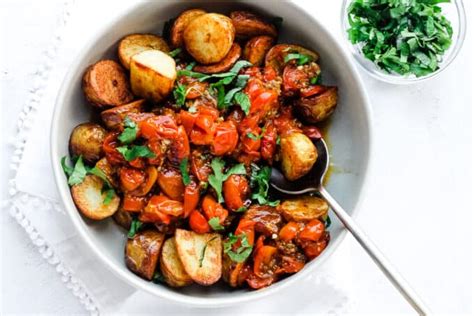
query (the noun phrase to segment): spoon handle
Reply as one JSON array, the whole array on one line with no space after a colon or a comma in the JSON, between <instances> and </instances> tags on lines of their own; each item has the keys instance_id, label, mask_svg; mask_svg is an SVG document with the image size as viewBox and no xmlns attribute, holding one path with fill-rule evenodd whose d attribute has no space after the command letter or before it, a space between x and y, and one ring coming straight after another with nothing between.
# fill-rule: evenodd
<instances>
[{"instance_id":1,"label":"spoon handle","mask_svg":"<svg viewBox=\"0 0 474 316\"><path fill-rule=\"evenodd\" d=\"M319 189L321 195L329 204L334 212L342 223L350 232L359 243L365 250L376 264L410 305L417 311L419 315L425 315L430 314L430 311L406 281L395 268L386 258L359 226L351 217L337 202L322 185Z\"/></svg>"}]
</instances>

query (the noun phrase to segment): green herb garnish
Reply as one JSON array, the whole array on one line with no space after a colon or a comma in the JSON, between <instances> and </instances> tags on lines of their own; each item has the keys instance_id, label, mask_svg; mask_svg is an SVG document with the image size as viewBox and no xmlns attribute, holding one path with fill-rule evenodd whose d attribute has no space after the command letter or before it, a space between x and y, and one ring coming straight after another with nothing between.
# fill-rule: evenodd
<instances>
[{"instance_id":1,"label":"green herb garnish","mask_svg":"<svg viewBox=\"0 0 474 316\"><path fill-rule=\"evenodd\" d=\"M437 4L443 2L451 2L448 0L354 0L348 8L348 20L351 27L347 30L349 40L354 44L360 44L362 52L366 58L372 61L383 70L404 75L413 74L418 77L426 75L437 70L442 56L451 45L453 32L451 24L442 13L442 9Z\"/></svg>"},{"instance_id":2,"label":"green herb garnish","mask_svg":"<svg viewBox=\"0 0 474 316\"><path fill-rule=\"evenodd\" d=\"M136 234L140 228L143 224L143 223L136 218L134 217L132 220L128 234L128 238L133 238Z\"/></svg>"},{"instance_id":3,"label":"green herb garnish","mask_svg":"<svg viewBox=\"0 0 474 316\"><path fill-rule=\"evenodd\" d=\"M297 53L288 53L284 58L284 62L287 63L292 60L295 60L298 66L299 65L303 65L313 61L313 58L311 56L303 54Z\"/></svg>"},{"instance_id":4,"label":"green herb garnish","mask_svg":"<svg viewBox=\"0 0 474 316\"><path fill-rule=\"evenodd\" d=\"M324 217L325 224L324 222L325 226L326 229L330 227L332 222L331 221L330 217L328 216L330 215L326 215L325 219Z\"/></svg>"},{"instance_id":5,"label":"green herb garnish","mask_svg":"<svg viewBox=\"0 0 474 316\"><path fill-rule=\"evenodd\" d=\"M186 96L187 92L187 88L185 85L178 83L174 90L173 91L173 95L175 99L177 105L182 106L185 104Z\"/></svg>"},{"instance_id":6,"label":"green herb garnish","mask_svg":"<svg viewBox=\"0 0 474 316\"><path fill-rule=\"evenodd\" d=\"M243 92L237 92L234 97L235 102L240 106L243 112L247 115L249 114L251 103L249 98L247 94Z\"/></svg>"},{"instance_id":7,"label":"green herb garnish","mask_svg":"<svg viewBox=\"0 0 474 316\"><path fill-rule=\"evenodd\" d=\"M184 185L189 185L191 182L188 170L188 158L183 158L180 163L180 169L182 176L182 180Z\"/></svg>"},{"instance_id":8,"label":"green herb garnish","mask_svg":"<svg viewBox=\"0 0 474 316\"><path fill-rule=\"evenodd\" d=\"M104 206L105 205L109 205L116 194L113 188L110 188L105 190L105 197L103 201Z\"/></svg>"},{"instance_id":9,"label":"green herb garnish","mask_svg":"<svg viewBox=\"0 0 474 316\"><path fill-rule=\"evenodd\" d=\"M260 135L256 135L252 133L247 133L246 136L251 139L257 141L255 140L260 140L263 136L266 130L266 129L264 126L261 131L261 134Z\"/></svg>"},{"instance_id":10,"label":"green herb garnish","mask_svg":"<svg viewBox=\"0 0 474 316\"><path fill-rule=\"evenodd\" d=\"M177 48L168 53L168 55L174 58L182 52L182 49L181 48Z\"/></svg>"},{"instance_id":11,"label":"green herb garnish","mask_svg":"<svg viewBox=\"0 0 474 316\"><path fill-rule=\"evenodd\" d=\"M268 200L269 181L271 176L271 167L265 166L261 168L253 163L252 166L252 170L251 177L250 186L255 189L252 195L252 199L257 200L258 204L264 205L275 206L279 204L279 200L273 201Z\"/></svg>"},{"instance_id":12,"label":"green herb garnish","mask_svg":"<svg viewBox=\"0 0 474 316\"><path fill-rule=\"evenodd\" d=\"M71 167L67 167L67 172L65 168L66 175L69 172L68 184L71 186L76 185L82 183L88 171L87 166L85 166L83 160L82 156L79 156L77 160L74 165L74 167L71 172ZM63 169L66 164L65 161L65 157L63 157L62 162L62 164L64 160L64 164Z\"/></svg>"},{"instance_id":13,"label":"green herb garnish","mask_svg":"<svg viewBox=\"0 0 474 316\"><path fill-rule=\"evenodd\" d=\"M209 243L217 238L217 237L218 236L214 237L207 241L202 250L201 255L199 261L199 267L202 267L203 261L205 257L205 253L207 249Z\"/></svg>"},{"instance_id":14,"label":"green herb garnish","mask_svg":"<svg viewBox=\"0 0 474 316\"><path fill-rule=\"evenodd\" d=\"M152 282L156 284L165 283L166 283L164 276L158 271L155 271L154 276L153 274Z\"/></svg>"},{"instance_id":15,"label":"green herb garnish","mask_svg":"<svg viewBox=\"0 0 474 316\"><path fill-rule=\"evenodd\" d=\"M227 241L224 242L224 253L228 255L231 260L238 263L242 263L248 258L252 251L253 247L248 243L247 237L244 233L237 236L233 235L235 234L230 233ZM233 246L240 238L240 244L239 248L235 251L232 250Z\"/></svg>"},{"instance_id":16,"label":"green herb garnish","mask_svg":"<svg viewBox=\"0 0 474 316\"><path fill-rule=\"evenodd\" d=\"M240 207L236 210L234 211L239 213L243 212L246 212L247 211L247 207L243 206L241 207Z\"/></svg>"},{"instance_id":17,"label":"green herb garnish","mask_svg":"<svg viewBox=\"0 0 474 316\"><path fill-rule=\"evenodd\" d=\"M155 153L150 150L147 146L141 145L140 146L136 145L133 145L129 146L123 146L115 148L123 155L123 156L127 161L131 161L137 158L141 157L150 158L154 158L156 157Z\"/></svg>"},{"instance_id":18,"label":"green herb garnish","mask_svg":"<svg viewBox=\"0 0 474 316\"><path fill-rule=\"evenodd\" d=\"M211 217L213 218L209 219L208 223L214 231L220 231L224 230L224 225L223 227L220 223L219 217Z\"/></svg>"},{"instance_id":19,"label":"green herb garnish","mask_svg":"<svg viewBox=\"0 0 474 316\"><path fill-rule=\"evenodd\" d=\"M124 120L124 129L122 133L118 136L119 141L123 144L129 144L135 140L137 135L138 129L138 125L127 116Z\"/></svg>"},{"instance_id":20,"label":"green herb garnish","mask_svg":"<svg viewBox=\"0 0 474 316\"><path fill-rule=\"evenodd\" d=\"M223 182L227 180L231 174L237 174L242 174L240 175L246 174L245 166L242 164L237 164L230 168L227 172L223 173L223 170L225 166L225 162L220 158L214 158L211 163L211 167L214 173L210 175L208 179L209 183L214 189L218 197L218 202L223 204L224 200L222 194L222 186Z\"/></svg>"}]
</instances>

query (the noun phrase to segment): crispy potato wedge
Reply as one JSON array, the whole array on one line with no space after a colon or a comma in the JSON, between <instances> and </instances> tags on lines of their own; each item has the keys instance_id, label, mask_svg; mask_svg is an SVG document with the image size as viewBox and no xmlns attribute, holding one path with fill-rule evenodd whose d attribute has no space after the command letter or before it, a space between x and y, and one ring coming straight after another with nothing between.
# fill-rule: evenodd
<instances>
[{"instance_id":1,"label":"crispy potato wedge","mask_svg":"<svg viewBox=\"0 0 474 316\"><path fill-rule=\"evenodd\" d=\"M241 47L237 43L233 43L231 48L228 54L224 58L224 59L217 63L208 65L198 65L193 68L194 71L203 73L207 74L211 74L225 72L231 69L233 65L237 62L241 55Z\"/></svg>"},{"instance_id":2,"label":"crispy potato wedge","mask_svg":"<svg viewBox=\"0 0 474 316\"><path fill-rule=\"evenodd\" d=\"M318 154L316 148L309 138L302 133L296 133L296 132L281 138L280 148L281 164L283 174L288 180L293 181L305 175L310 171L317 159Z\"/></svg>"},{"instance_id":3,"label":"crispy potato wedge","mask_svg":"<svg viewBox=\"0 0 474 316\"><path fill-rule=\"evenodd\" d=\"M92 65L85 71L82 84L84 93L87 100L93 105L99 108L104 108L122 105L130 102L133 100L133 96L131 92L128 79L122 66L113 60L102 60Z\"/></svg>"},{"instance_id":4,"label":"crispy potato wedge","mask_svg":"<svg viewBox=\"0 0 474 316\"><path fill-rule=\"evenodd\" d=\"M258 36L252 38L248 40L244 48L243 54L243 58L251 63L255 66L261 66L265 59L266 54L271 48L273 44L274 40L271 36L264 35Z\"/></svg>"},{"instance_id":5,"label":"crispy potato wedge","mask_svg":"<svg viewBox=\"0 0 474 316\"><path fill-rule=\"evenodd\" d=\"M140 113L144 111L144 107L145 101L143 98L142 100L138 100L124 105L115 107L101 112L101 118L103 122L108 129L117 130L122 126L123 121L128 114L133 113Z\"/></svg>"},{"instance_id":6,"label":"crispy potato wedge","mask_svg":"<svg viewBox=\"0 0 474 316\"><path fill-rule=\"evenodd\" d=\"M295 101L294 107L299 114L302 119L309 123L317 123L323 121L329 117L334 111L336 107L338 98L337 87L328 87L323 93L313 96L305 98L301 98Z\"/></svg>"},{"instance_id":7,"label":"crispy potato wedge","mask_svg":"<svg viewBox=\"0 0 474 316\"><path fill-rule=\"evenodd\" d=\"M224 59L231 49L234 40L235 32L234 27L231 20L226 16L215 13L207 13L199 16L190 21L183 32L183 38L186 49L192 57L202 64L208 65L209 64L217 63Z\"/></svg>"},{"instance_id":8,"label":"crispy potato wedge","mask_svg":"<svg viewBox=\"0 0 474 316\"><path fill-rule=\"evenodd\" d=\"M265 66L270 66L274 68L277 72L281 74L285 65L286 64L284 60L287 55L293 53L297 53L309 56L314 63L319 59L319 55L317 53L300 46L296 45L284 44L279 44L272 47L268 52L265 58Z\"/></svg>"},{"instance_id":9,"label":"crispy potato wedge","mask_svg":"<svg viewBox=\"0 0 474 316\"><path fill-rule=\"evenodd\" d=\"M217 233L209 234L199 234L189 231L181 229L177 229L175 233L175 239L178 253L185 270L192 279L197 283L203 285L210 285L216 283L220 278L222 274L222 242L221 235Z\"/></svg>"},{"instance_id":10,"label":"crispy potato wedge","mask_svg":"<svg viewBox=\"0 0 474 316\"><path fill-rule=\"evenodd\" d=\"M170 50L168 45L164 39L159 36L151 34L132 34L128 35L121 40L119 44L118 51L119 60L126 69L130 69L131 57L136 54L146 50L159 50L168 53Z\"/></svg>"},{"instance_id":11,"label":"crispy potato wedge","mask_svg":"<svg viewBox=\"0 0 474 316\"><path fill-rule=\"evenodd\" d=\"M82 155L85 160L90 163L94 163L100 159L103 155L102 144L105 138L106 134L106 130L101 126L97 124L88 122L89 123L83 123L75 127L71 134L69 141L69 149L72 157Z\"/></svg>"},{"instance_id":12,"label":"crispy potato wedge","mask_svg":"<svg viewBox=\"0 0 474 316\"><path fill-rule=\"evenodd\" d=\"M147 230L142 232L137 233L132 239L128 239L125 248L125 259L126 265L131 271L145 279L150 280L152 279L159 259L160 251L164 241L164 234L158 232L153 230Z\"/></svg>"},{"instance_id":13,"label":"crispy potato wedge","mask_svg":"<svg viewBox=\"0 0 474 316\"><path fill-rule=\"evenodd\" d=\"M164 52L157 50L148 50L134 55L131 60L130 75L131 86L134 94L143 98L151 100L155 102L159 102L168 96L172 91L177 76L176 69L176 65L174 59Z\"/></svg>"},{"instance_id":14,"label":"crispy potato wedge","mask_svg":"<svg viewBox=\"0 0 474 316\"><path fill-rule=\"evenodd\" d=\"M116 224L128 231L130 228L132 220L132 216L130 212L123 210L120 206L116 213L114 213L112 217Z\"/></svg>"},{"instance_id":15,"label":"crispy potato wedge","mask_svg":"<svg viewBox=\"0 0 474 316\"><path fill-rule=\"evenodd\" d=\"M230 17L236 31L236 36L245 38L257 36L262 35L267 35L272 37L276 37L278 35L276 27L272 24L267 22L260 17L250 12L246 11L234 11L230 13Z\"/></svg>"},{"instance_id":16,"label":"crispy potato wedge","mask_svg":"<svg viewBox=\"0 0 474 316\"><path fill-rule=\"evenodd\" d=\"M94 175L87 175L84 179L82 183L72 186L71 189L73 199L80 212L87 217L94 220L100 220L112 216L118 209L120 203L120 199L118 195L114 195L111 201L105 206L104 201L106 193L101 191L105 183L100 178Z\"/></svg>"},{"instance_id":17,"label":"crispy potato wedge","mask_svg":"<svg viewBox=\"0 0 474 316\"><path fill-rule=\"evenodd\" d=\"M109 162L106 158L107 157L104 157L98 161L95 166L96 167L102 171L105 175L107 179L113 187L118 187L118 183L116 178L115 175L117 170L116 166L111 165Z\"/></svg>"},{"instance_id":18,"label":"crispy potato wedge","mask_svg":"<svg viewBox=\"0 0 474 316\"><path fill-rule=\"evenodd\" d=\"M310 196L302 196L294 199L286 200L280 204L277 208L283 215L287 221L309 221L314 219L318 219L326 216L329 208L328 203L324 199L316 197Z\"/></svg>"},{"instance_id":19,"label":"crispy potato wedge","mask_svg":"<svg viewBox=\"0 0 474 316\"><path fill-rule=\"evenodd\" d=\"M199 9L191 9L183 12L176 18L171 29L170 36L170 41L172 46L176 48L183 46L183 31L192 20L201 15L206 14L206 11Z\"/></svg>"},{"instance_id":20,"label":"crispy potato wedge","mask_svg":"<svg viewBox=\"0 0 474 316\"><path fill-rule=\"evenodd\" d=\"M178 255L176 247L175 238L173 237L166 240L163 245L160 258L160 268L163 275L167 284L173 287L181 287L189 285L193 283L192 278L188 275L184 269L183 265Z\"/></svg>"}]
</instances>

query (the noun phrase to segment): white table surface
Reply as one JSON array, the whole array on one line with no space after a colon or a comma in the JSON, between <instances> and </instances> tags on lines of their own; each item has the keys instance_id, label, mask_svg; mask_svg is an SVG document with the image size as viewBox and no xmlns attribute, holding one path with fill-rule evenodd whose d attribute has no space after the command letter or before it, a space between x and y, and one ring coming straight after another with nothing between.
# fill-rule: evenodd
<instances>
[{"instance_id":1,"label":"white table surface","mask_svg":"<svg viewBox=\"0 0 474 316\"><path fill-rule=\"evenodd\" d=\"M373 106L375 134L373 165L366 198L357 220L436 313L451 314L472 314L472 255L473 251L472 234L472 72L472 28L470 28L463 50L451 66L443 73L434 79L411 86L395 86L376 81L362 73ZM26 99L26 92L41 51L51 38L58 12L44 9L42 1L1 1L0 6L0 29L1 131L1 187L2 201L8 197L6 182L12 175L8 167L12 149L7 142L16 132L16 120ZM44 313L57 314L86 313L81 305L63 285L56 272L40 255L21 228L3 209L1 215L1 270L0 313ZM354 297L356 304L354 314L411 314L410 309L352 238L347 237L342 246L350 249L352 260L346 264L353 267L356 290ZM317 15L321 20L336 29L339 19L338 2L321 1L321 7L328 5L327 13ZM468 17L472 15L472 1L466 1Z\"/></svg>"}]
</instances>

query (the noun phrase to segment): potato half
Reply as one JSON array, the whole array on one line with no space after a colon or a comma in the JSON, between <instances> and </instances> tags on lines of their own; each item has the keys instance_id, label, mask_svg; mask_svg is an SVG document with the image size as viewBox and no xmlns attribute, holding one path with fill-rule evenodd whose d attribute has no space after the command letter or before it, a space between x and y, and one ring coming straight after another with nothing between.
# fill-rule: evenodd
<instances>
[{"instance_id":1,"label":"potato half","mask_svg":"<svg viewBox=\"0 0 474 316\"><path fill-rule=\"evenodd\" d=\"M168 45L164 39L159 36L151 34L132 34L123 38L120 42L118 49L118 55L121 63L126 69L130 69L131 57L136 54L146 50L159 50L168 53L170 49Z\"/></svg>"},{"instance_id":2,"label":"potato half","mask_svg":"<svg viewBox=\"0 0 474 316\"><path fill-rule=\"evenodd\" d=\"M105 183L100 178L94 175L87 175L82 182L71 187L71 191L74 202L82 214L87 217L94 220L101 220L111 216L117 211L120 203L120 198L116 194L107 205L103 203L107 193L101 191Z\"/></svg>"},{"instance_id":3,"label":"potato half","mask_svg":"<svg viewBox=\"0 0 474 316\"><path fill-rule=\"evenodd\" d=\"M265 59L266 54L271 48L273 44L274 40L272 37L264 35L258 36L252 38L246 43L243 54L243 58L251 63L255 66L261 66Z\"/></svg>"},{"instance_id":4,"label":"potato half","mask_svg":"<svg viewBox=\"0 0 474 316\"><path fill-rule=\"evenodd\" d=\"M98 124L92 123L84 123L75 127L71 134L69 141L69 149L72 157L77 156L77 157L82 155L85 160L90 163L94 163L100 159L103 155L102 144L105 138L106 134L106 130Z\"/></svg>"},{"instance_id":5,"label":"potato half","mask_svg":"<svg viewBox=\"0 0 474 316\"><path fill-rule=\"evenodd\" d=\"M177 229L175 233L175 239L178 253L185 270L196 283L203 285L211 285L215 283L221 278L222 272L222 242L221 235L216 233L210 234L198 234L194 232L181 229Z\"/></svg>"},{"instance_id":6,"label":"potato half","mask_svg":"<svg viewBox=\"0 0 474 316\"><path fill-rule=\"evenodd\" d=\"M183 46L183 32L189 23L191 21L197 17L202 15L206 13L206 11L199 9L191 9L183 12L177 17L173 24L170 34L170 41L172 46L177 48Z\"/></svg>"},{"instance_id":7,"label":"potato half","mask_svg":"<svg viewBox=\"0 0 474 316\"><path fill-rule=\"evenodd\" d=\"M167 284L173 287L180 287L189 285L193 283L192 278L188 275L184 269L183 265L178 255L174 236L166 240L164 244L161 252L160 261L160 268L163 275Z\"/></svg>"},{"instance_id":8,"label":"potato half","mask_svg":"<svg viewBox=\"0 0 474 316\"><path fill-rule=\"evenodd\" d=\"M128 114L133 113L139 113L144 112L144 108L145 100L141 99L143 100L138 100L124 105L115 107L101 112L101 118L105 126L109 129L115 130L121 128L123 121Z\"/></svg>"},{"instance_id":9,"label":"potato half","mask_svg":"<svg viewBox=\"0 0 474 316\"><path fill-rule=\"evenodd\" d=\"M232 22L227 16L215 13L207 13L199 16L190 21L183 32L183 38L186 49L192 57L194 57L199 63L207 65L219 62L227 55L231 48L234 40L235 32Z\"/></svg>"},{"instance_id":10,"label":"potato half","mask_svg":"<svg viewBox=\"0 0 474 316\"><path fill-rule=\"evenodd\" d=\"M307 136L301 133L293 133L281 138L280 149L282 172L287 179L291 181L297 180L305 175L310 171L317 159L317 151L315 146Z\"/></svg>"},{"instance_id":11,"label":"potato half","mask_svg":"<svg viewBox=\"0 0 474 316\"><path fill-rule=\"evenodd\" d=\"M230 17L234 26L238 37L250 37L262 35L266 35L274 37L278 36L276 27L272 24L265 21L260 17L250 12L246 11L234 11L230 13Z\"/></svg>"},{"instance_id":12,"label":"potato half","mask_svg":"<svg viewBox=\"0 0 474 316\"><path fill-rule=\"evenodd\" d=\"M334 111L336 107L338 98L338 94L337 87L328 87L323 93L313 96L306 98L301 98L294 102L294 107L300 115L302 119L309 123L317 123L323 121L329 117Z\"/></svg>"},{"instance_id":13,"label":"potato half","mask_svg":"<svg viewBox=\"0 0 474 316\"><path fill-rule=\"evenodd\" d=\"M225 72L231 69L233 65L237 62L241 55L241 47L236 43L234 43L231 48L228 54L219 62L215 64L205 65L198 65L193 68L194 71L203 73L210 74Z\"/></svg>"},{"instance_id":14,"label":"potato half","mask_svg":"<svg viewBox=\"0 0 474 316\"><path fill-rule=\"evenodd\" d=\"M160 102L172 92L177 75L175 62L173 58L159 50L147 50L133 56L130 66L130 78L132 90L134 94L143 98L149 99L155 102Z\"/></svg>"},{"instance_id":15,"label":"potato half","mask_svg":"<svg viewBox=\"0 0 474 316\"><path fill-rule=\"evenodd\" d=\"M152 280L156 269L160 252L164 239L164 234L158 232L154 230L147 230L137 233L132 239L128 239L125 248L125 258L126 266L133 272L147 280Z\"/></svg>"},{"instance_id":16,"label":"potato half","mask_svg":"<svg viewBox=\"0 0 474 316\"><path fill-rule=\"evenodd\" d=\"M317 197L309 196L303 196L282 202L277 208L283 215L287 221L309 221L315 219L319 219L326 216L329 208L328 203L323 199Z\"/></svg>"}]
</instances>

